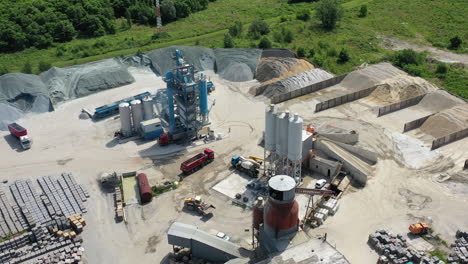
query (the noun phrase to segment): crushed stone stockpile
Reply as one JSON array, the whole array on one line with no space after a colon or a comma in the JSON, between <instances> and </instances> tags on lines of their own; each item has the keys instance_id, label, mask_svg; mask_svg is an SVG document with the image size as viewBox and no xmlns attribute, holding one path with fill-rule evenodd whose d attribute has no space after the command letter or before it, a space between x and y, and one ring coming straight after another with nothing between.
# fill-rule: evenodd
<instances>
[{"instance_id":1,"label":"crushed stone stockpile","mask_svg":"<svg viewBox=\"0 0 468 264\"><path fill-rule=\"evenodd\" d=\"M464 104L462 105L458 105L451 108L438 113L428 118L423 124L420 128L421 131L436 138L443 137L455 132L459 131L468 127L468 104Z\"/></svg>"},{"instance_id":2,"label":"crushed stone stockpile","mask_svg":"<svg viewBox=\"0 0 468 264\"><path fill-rule=\"evenodd\" d=\"M293 91L312 84L329 79L333 77L333 75L321 69L312 69L286 78L273 83L262 86L260 89L263 89L263 91L259 91L257 90L256 94L263 93L263 95L269 98L273 97L273 96Z\"/></svg>"},{"instance_id":3,"label":"crushed stone stockpile","mask_svg":"<svg viewBox=\"0 0 468 264\"><path fill-rule=\"evenodd\" d=\"M214 49L214 53L216 57L216 65L215 69L218 74L223 78L230 81L236 82L249 81L254 79L257 66L259 60L262 52L260 49L247 49L237 48L235 49Z\"/></svg>"},{"instance_id":4,"label":"crushed stone stockpile","mask_svg":"<svg viewBox=\"0 0 468 264\"><path fill-rule=\"evenodd\" d=\"M418 105L418 107L422 107L430 111L434 112L438 112L452 107L458 105L464 104L467 103L463 100L454 96L443 90L438 90L428 94L422 99Z\"/></svg>"},{"instance_id":5,"label":"crushed stone stockpile","mask_svg":"<svg viewBox=\"0 0 468 264\"><path fill-rule=\"evenodd\" d=\"M371 93L371 96L378 99L383 102L392 103L401 101L405 100L434 91L439 88L433 84L432 84L421 78L409 76L405 74L406 75L398 75L390 79L385 80L383 84L378 84L376 89Z\"/></svg>"},{"instance_id":6,"label":"crushed stone stockpile","mask_svg":"<svg viewBox=\"0 0 468 264\"><path fill-rule=\"evenodd\" d=\"M294 58L296 57L294 53L291 50L287 49L273 48L271 49L263 49L261 57L263 58L267 57L286 58Z\"/></svg>"},{"instance_id":7,"label":"crushed stone stockpile","mask_svg":"<svg viewBox=\"0 0 468 264\"><path fill-rule=\"evenodd\" d=\"M85 96L99 91L117 87L134 82L135 80L131 74L129 73L126 65L122 63L117 59L107 59L100 61L94 62L81 65L64 68L60 68L54 67L40 75L42 80L48 88L50 97L51 97L53 103L56 103Z\"/></svg>"},{"instance_id":8,"label":"crushed stone stockpile","mask_svg":"<svg viewBox=\"0 0 468 264\"><path fill-rule=\"evenodd\" d=\"M257 67L256 72L256 79L260 82L262 82L262 85L269 83L306 71L313 69L314 67L313 65L305 60L301 59L286 57L263 57L260 61Z\"/></svg>"},{"instance_id":9,"label":"crushed stone stockpile","mask_svg":"<svg viewBox=\"0 0 468 264\"><path fill-rule=\"evenodd\" d=\"M152 61L153 66L157 74L163 76L167 72L171 71L175 65L173 57L176 49L180 50L184 59L186 62L194 65L195 70L200 71L210 70L214 70L215 62L215 55L213 50L209 48L201 47L175 46L171 46L169 47L163 48L151 51L146 54Z\"/></svg>"}]
</instances>

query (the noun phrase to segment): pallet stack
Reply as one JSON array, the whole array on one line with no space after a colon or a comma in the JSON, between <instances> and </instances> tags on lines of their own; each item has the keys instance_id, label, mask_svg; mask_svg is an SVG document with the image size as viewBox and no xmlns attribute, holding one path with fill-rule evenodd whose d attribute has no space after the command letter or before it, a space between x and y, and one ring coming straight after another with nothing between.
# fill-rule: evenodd
<instances>
[{"instance_id":1,"label":"pallet stack","mask_svg":"<svg viewBox=\"0 0 468 264\"><path fill-rule=\"evenodd\" d=\"M121 189L118 187L116 187L115 190L116 209L116 217L118 221L123 221L123 203Z\"/></svg>"},{"instance_id":2,"label":"pallet stack","mask_svg":"<svg viewBox=\"0 0 468 264\"><path fill-rule=\"evenodd\" d=\"M69 217L69 219L72 227L77 233L81 233L83 231L83 227L86 225L86 221L85 221L80 214L76 214Z\"/></svg>"}]
</instances>

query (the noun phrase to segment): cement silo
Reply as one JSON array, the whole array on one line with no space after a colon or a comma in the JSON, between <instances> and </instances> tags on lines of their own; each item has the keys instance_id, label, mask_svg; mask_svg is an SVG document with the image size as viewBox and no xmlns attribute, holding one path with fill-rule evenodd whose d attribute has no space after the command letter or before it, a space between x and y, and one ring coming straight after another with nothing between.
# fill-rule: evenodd
<instances>
[{"instance_id":1,"label":"cement silo","mask_svg":"<svg viewBox=\"0 0 468 264\"><path fill-rule=\"evenodd\" d=\"M121 125L121 134L125 137L127 137L132 135L132 129L131 112L130 105L127 103L123 103L119 104L119 110Z\"/></svg>"},{"instance_id":2,"label":"cement silo","mask_svg":"<svg viewBox=\"0 0 468 264\"><path fill-rule=\"evenodd\" d=\"M282 157L286 156L288 153L288 147L289 149L288 142L289 120L289 111L285 111L284 115L280 118L279 123L280 121L280 132L279 130L280 135L279 140L280 138L280 146L279 150L277 149L278 154Z\"/></svg>"},{"instance_id":3,"label":"cement silo","mask_svg":"<svg viewBox=\"0 0 468 264\"><path fill-rule=\"evenodd\" d=\"M143 104L144 120L148 120L153 119L154 115L153 106L153 102L151 97L145 97L144 99L143 97L142 104Z\"/></svg>"},{"instance_id":4,"label":"cement silo","mask_svg":"<svg viewBox=\"0 0 468 264\"><path fill-rule=\"evenodd\" d=\"M275 148L278 155L281 156L280 152L281 150L281 146L280 148L281 142L280 134L281 128L281 119L284 118L285 113L283 112L278 112L276 113L278 114L274 115L275 119Z\"/></svg>"},{"instance_id":5,"label":"cement silo","mask_svg":"<svg viewBox=\"0 0 468 264\"><path fill-rule=\"evenodd\" d=\"M298 113L295 113L293 117L289 120L288 129L288 150L288 159L291 161L296 162L300 162L302 158L302 132L303 120L299 117Z\"/></svg>"},{"instance_id":6,"label":"cement silo","mask_svg":"<svg viewBox=\"0 0 468 264\"><path fill-rule=\"evenodd\" d=\"M265 120L265 150L272 152L276 151L276 121L275 110L273 105L269 105L267 108Z\"/></svg>"},{"instance_id":7,"label":"cement silo","mask_svg":"<svg viewBox=\"0 0 468 264\"><path fill-rule=\"evenodd\" d=\"M132 101L131 102L131 109L132 113L133 127L134 131L138 131L140 126L140 122L143 121L143 108L142 104L140 100L134 100Z\"/></svg>"}]
</instances>

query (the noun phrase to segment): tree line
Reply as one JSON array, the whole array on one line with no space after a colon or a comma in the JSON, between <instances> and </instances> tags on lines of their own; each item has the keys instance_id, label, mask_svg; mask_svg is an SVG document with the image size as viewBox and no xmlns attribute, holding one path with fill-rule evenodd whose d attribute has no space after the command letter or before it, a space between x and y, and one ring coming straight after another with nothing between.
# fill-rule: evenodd
<instances>
[{"instance_id":1,"label":"tree line","mask_svg":"<svg viewBox=\"0 0 468 264\"><path fill-rule=\"evenodd\" d=\"M70 0L66 1L60 0L0 0L0 47L0 52L13 52L32 47L40 49L50 47L53 43L67 42L77 37L82 38L97 37L117 32L116 18L122 18L130 27L132 23L147 25L156 25L155 0ZM187 16L191 13L206 9L209 2L215 0L161 0L161 14L163 22L167 23Z\"/></svg>"}]
</instances>

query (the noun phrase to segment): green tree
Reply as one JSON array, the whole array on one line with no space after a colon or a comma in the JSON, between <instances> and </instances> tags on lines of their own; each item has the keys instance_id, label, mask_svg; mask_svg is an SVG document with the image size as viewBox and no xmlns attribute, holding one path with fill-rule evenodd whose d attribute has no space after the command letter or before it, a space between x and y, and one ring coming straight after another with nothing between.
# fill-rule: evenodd
<instances>
[{"instance_id":1,"label":"green tree","mask_svg":"<svg viewBox=\"0 0 468 264\"><path fill-rule=\"evenodd\" d=\"M21 71L23 72L21 73L32 74L32 66L30 62L28 60L24 65Z\"/></svg>"},{"instance_id":2,"label":"green tree","mask_svg":"<svg viewBox=\"0 0 468 264\"><path fill-rule=\"evenodd\" d=\"M260 41L258 45L258 48L263 49L271 48L272 46L272 44L269 38L265 36L263 36Z\"/></svg>"},{"instance_id":3,"label":"green tree","mask_svg":"<svg viewBox=\"0 0 468 264\"><path fill-rule=\"evenodd\" d=\"M282 33L284 41L288 43L291 43L294 39L294 35L292 31L288 28L289 29L284 29Z\"/></svg>"},{"instance_id":4,"label":"green tree","mask_svg":"<svg viewBox=\"0 0 468 264\"><path fill-rule=\"evenodd\" d=\"M50 62L40 61L38 65L39 72L44 72L50 69L52 66Z\"/></svg>"},{"instance_id":5,"label":"green tree","mask_svg":"<svg viewBox=\"0 0 468 264\"><path fill-rule=\"evenodd\" d=\"M233 40L230 34L225 34L224 37L224 48L233 48L234 46Z\"/></svg>"},{"instance_id":6,"label":"green tree","mask_svg":"<svg viewBox=\"0 0 468 264\"><path fill-rule=\"evenodd\" d=\"M359 17L366 17L368 12L367 5L362 5L359 11Z\"/></svg>"},{"instance_id":7,"label":"green tree","mask_svg":"<svg viewBox=\"0 0 468 264\"><path fill-rule=\"evenodd\" d=\"M105 31L103 25L101 21L97 16L93 15L87 15L89 16L85 16L82 20L82 26L83 30L81 31L84 36L94 37L101 36L105 35Z\"/></svg>"},{"instance_id":8,"label":"green tree","mask_svg":"<svg viewBox=\"0 0 468 264\"><path fill-rule=\"evenodd\" d=\"M437 66L436 71L436 73L442 74L446 74L448 72L448 68L447 64L443 63L439 63Z\"/></svg>"},{"instance_id":9,"label":"green tree","mask_svg":"<svg viewBox=\"0 0 468 264\"><path fill-rule=\"evenodd\" d=\"M310 20L310 10L308 9L304 9L300 11L296 14L296 18L299 20L306 21Z\"/></svg>"},{"instance_id":10,"label":"green tree","mask_svg":"<svg viewBox=\"0 0 468 264\"><path fill-rule=\"evenodd\" d=\"M453 49L458 49L462 44L462 39L458 36L456 36L450 39L450 48Z\"/></svg>"},{"instance_id":11,"label":"green tree","mask_svg":"<svg viewBox=\"0 0 468 264\"><path fill-rule=\"evenodd\" d=\"M269 25L263 20L256 20L252 22L249 28L249 34L252 38L257 39L262 35L265 35L269 33L270 31Z\"/></svg>"},{"instance_id":12,"label":"green tree","mask_svg":"<svg viewBox=\"0 0 468 264\"><path fill-rule=\"evenodd\" d=\"M298 57L303 58L301 57L305 57L306 53L305 48L303 47L298 47L296 52Z\"/></svg>"},{"instance_id":13,"label":"green tree","mask_svg":"<svg viewBox=\"0 0 468 264\"><path fill-rule=\"evenodd\" d=\"M183 18L188 17L191 11L189 5L184 1L179 0L174 3L176 11L177 18Z\"/></svg>"},{"instance_id":14,"label":"green tree","mask_svg":"<svg viewBox=\"0 0 468 264\"><path fill-rule=\"evenodd\" d=\"M58 22L54 24L53 34L54 38L54 40L60 42L64 42L72 40L76 33L76 31L73 26L71 22L67 20L63 20Z\"/></svg>"},{"instance_id":15,"label":"green tree","mask_svg":"<svg viewBox=\"0 0 468 264\"><path fill-rule=\"evenodd\" d=\"M425 58L424 54L420 53L417 52L411 49L405 49L395 53L391 58L392 63L404 69L405 65L420 65L424 62Z\"/></svg>"},{"instance_id":16,"label":"green tree","mask_svg":"<svg viewBox=\"0 0 468 264\"><path fill-rule=\"evenodd\" d=\"M328 30L333 30L336 25L336 24L341 18L343 14L343 9L342 7L337 0L321 0L318 5L316 9L316 17L321 21L323 28L327 29Z\"/></svg>"},{"instance_id":17,"label":"green tree","mask_svg":"<svg viewBox=\"0 0 468 264\"><path fill-rule=\"evenodd\" d=\"M163 22L166 23L173 21L174 21L177 19L177 15L175 5L173 0L164 0L161 4L161 17Z\"/></svg>"},{"instance_id":18,"label":"green tree","mask_svg":"<svg viewBox=\"0 0 468 264\"><path fill-rule=\"evenodd\" d=\"M338 56L338 63L345 63L349 61L350 57L346 49L343 48L340 52Z\"/></svg>"},{"instance_id":19,"label":"green tree","mask_svg":"<svg viewBox=\"0 0 468 264\"><path fill-rule=\"evenodd\" d=\"M239 37L241 35L242 31L242 23L240 21L236 21L234 24L229 27L229 34L234 37Z\"/></svg>"}]
</instances>

